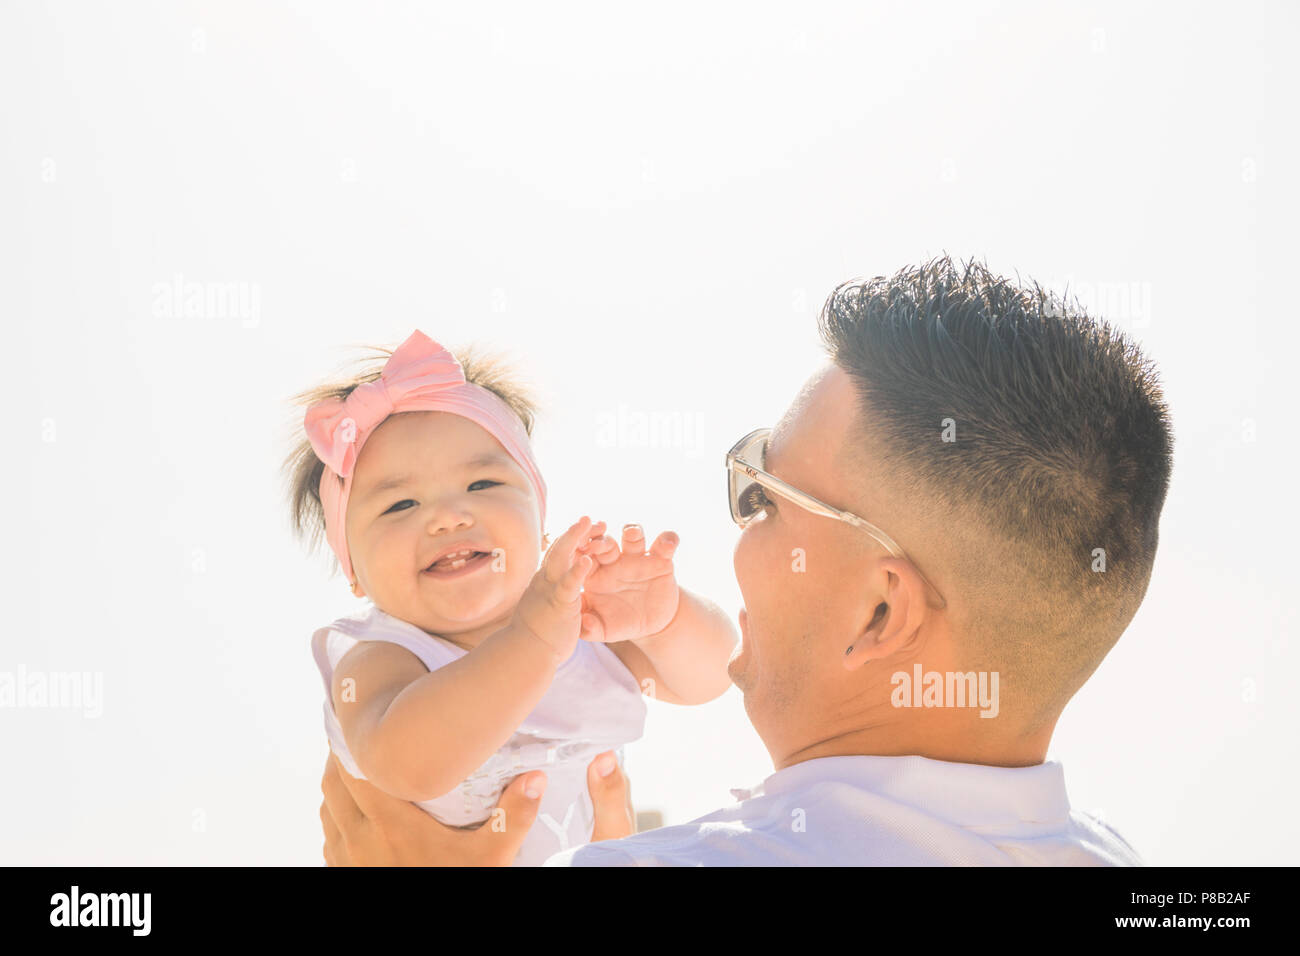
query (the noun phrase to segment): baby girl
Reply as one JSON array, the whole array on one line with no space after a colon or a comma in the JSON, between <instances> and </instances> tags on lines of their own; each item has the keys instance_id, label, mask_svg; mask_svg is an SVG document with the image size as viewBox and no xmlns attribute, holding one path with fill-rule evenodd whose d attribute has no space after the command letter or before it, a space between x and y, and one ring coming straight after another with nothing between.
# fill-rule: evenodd
<instances>
[{"instance_id":1,"label":"baby girl","mask_svg":"<svg viewBox=\"0 0 1300 956\"><path fill-rule=\"evenodd\" d=\"M648 548L638 526L626 526L619 544L586 516L569 527L543 555L546 488L531 449L532 405L493 367L458 359L417 330L375 371L306 394L305 438L289 459L295 527L313 538L323 532L355 596L369 598L374 607L315 631L311 646L326 688L325 721L331 747L348 772L417 805L445 824L469 826L486 824L503 789L516 775L542 769L547 778L538 816L514 864L535 866L558 851L590 840L594 821L585 773L594 756L641 737L646 710L642 693L681 705L707 702L730 686L725 667L737 636L721 610L676 585L672 561L678 536L666 531Z\"/></svg>"}]
</instances>

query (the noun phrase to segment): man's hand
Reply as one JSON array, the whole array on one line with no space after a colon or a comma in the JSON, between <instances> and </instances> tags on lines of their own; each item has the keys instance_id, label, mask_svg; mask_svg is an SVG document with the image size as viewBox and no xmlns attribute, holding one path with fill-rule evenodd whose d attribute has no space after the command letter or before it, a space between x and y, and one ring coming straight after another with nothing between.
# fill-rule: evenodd
<instances>
[{"instance_id":1,"label":"man's hand","mask_svg":"<svg viewBox=\"0 0 1300 956\"><path fill-rule=\"evenodd\" d=\"M324 798L320 813L325 840L323 857L329 866L508 866L512 862L537 814L546 778L540 771L519 776L506 788L496 806L504 812L504 826L493 826L492 819L475 831L443 825L412 803L388 795L367 781L349 776L332 752L328 756L321 787ZM530 799L526 792L532 787L538 799Z\"/></svg>"},{"instance_id":2,"label":"man's hand","mask_svg":"<svg viewBox=\"0 0 1300 956\"><path fill-rule=\"evenodd\" d=\"M675 578L672 558L679 543L679 537L671 531L660 534L647 553L644 534L639 524L624 525L621 548L608 536L595 537L577 550L579 554L589 555L597 564L586 578L582 594L584 639L612 643L643 638L663 631L673 620L678 608L680 591Z\"/></svg>"},{"instance_id":3,"label":"man's hand","mask_svg":"<svg viewBox=\"0 0 1300 956\"><path fill-rule=\"evenodd\" d=\"M366 781L349 776L330 752L322 780L323 802L319 811L324 835L324 858L328 866L510 866L537 815L546 782L544 773L537 771L515 778L506 788L496 806L505 816L494 816L478 829L465 829L443 825L411 803L391 796ZM593 841L629 835L634 831L628 781L609 751L594 759L588 770L588 783L595 810ZM598 769L606 757L615 764L608 776L601 776ZM494 819L505 822L494 827Z\"/></svg>"},{"instance_id":4,"label":"man's hand","mask_svg":"<svg viewBox=\"0 0 1300 956\"><path fill-rule=\"evenodd\" d=\"M613 753L608 751L597 756L588 767L588 786L594 809L594 826L591 842L619 838L632 835L635 831L635 815L630 797L630 786Z\"/></svg>"}]
</instances>

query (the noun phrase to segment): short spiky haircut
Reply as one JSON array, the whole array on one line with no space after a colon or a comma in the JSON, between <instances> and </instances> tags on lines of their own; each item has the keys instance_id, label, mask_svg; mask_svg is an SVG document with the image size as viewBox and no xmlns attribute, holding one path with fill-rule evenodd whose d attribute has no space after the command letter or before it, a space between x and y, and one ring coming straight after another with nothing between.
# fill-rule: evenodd
<instances>
[{"instance_id":1,"label":"short spiky haircut","mask_svg":"<svg viewBox=\"0 0 1300 956\"><path fill-rule=\"evenodd\" d=\"M823 340L835 363L849 374L889 457L886 467L942 502L947 515L961 515L979 530L953 536L970 550L987 536L996 543L965 563L965 575L985 600L984 634L991 643L1000 635L1017 646L1025 677L1053 687L1041 702L1039 718L1066 702L1118 638L1144 596L1158 542L1158 522L1171 474L1173 441L1170 420L1154 367L1124 334L1037 286L1001 278L974 261L960 264L943 257L893 275L843 283L829 296L818 319ZM1105 573L1095 571L1096 548L1104 549ZM951 420L956 441L942 441L945 420ZM1019 621L1022 633L999 622Z\"/></svg>"}]
</instances>

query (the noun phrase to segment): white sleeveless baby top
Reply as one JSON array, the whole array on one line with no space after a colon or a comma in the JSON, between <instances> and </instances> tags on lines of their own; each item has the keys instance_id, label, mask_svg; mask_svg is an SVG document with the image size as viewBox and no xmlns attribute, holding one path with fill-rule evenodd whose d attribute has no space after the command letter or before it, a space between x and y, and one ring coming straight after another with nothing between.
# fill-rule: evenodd
<instances>
[{"instance_id":1,"label":"white sleeveless baby top","mask_svg":"<svg viewBox=\"0 0 1300 956\"><path fill-rule=\"evenodd\" d=\"M636 679L605 644L579 640L573 654L557 668L550 688L510 739L491 757L456 788L439 797L415 804L443 823L462 827L486 822L506 785L516 776L536 769L546 772L547 784L537 818L513 865L539 865L552 854L590 841L594 820L586 776L588 766L597 754L613 749L622 762L622 744L641 738L647 709ZM313 633L312 652L325 684L324 723L331 747L351 776L365 778L349 752L331 703L332 674L341 658L360 641L388 641L413 652L431 672L470 652L374 608L337 620Z\"/></svg>"}]
</instances>

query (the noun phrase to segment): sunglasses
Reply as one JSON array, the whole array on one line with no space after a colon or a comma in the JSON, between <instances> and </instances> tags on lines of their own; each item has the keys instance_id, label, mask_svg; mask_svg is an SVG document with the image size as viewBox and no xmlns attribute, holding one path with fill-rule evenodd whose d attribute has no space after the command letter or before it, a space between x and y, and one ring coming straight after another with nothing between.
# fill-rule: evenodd
<instances>
[{"instance_id":1,"label":"sunglasses","mask_svg":"<svg viewBox=\"0 0 1300 956\"><path fill-rule=\"evenodd\" d=\"M736 524L743 529L756 517L773 504L769 495L776 495L809 512L848 523L870 535L893 556L911 562L898 544L881 529L855 514L833 507L783 481L765 470L766 451L771 429L765 428L753 431L738 441L727 454L728 496L731 515ZM939 590L916 568L924 583L934 592L939 609L947 606Z\"/></svg>"}]
</instances>

